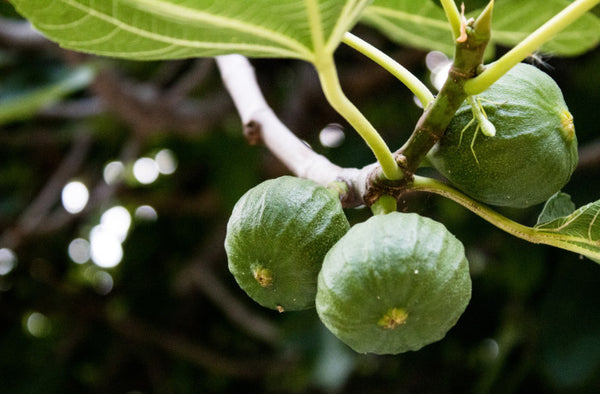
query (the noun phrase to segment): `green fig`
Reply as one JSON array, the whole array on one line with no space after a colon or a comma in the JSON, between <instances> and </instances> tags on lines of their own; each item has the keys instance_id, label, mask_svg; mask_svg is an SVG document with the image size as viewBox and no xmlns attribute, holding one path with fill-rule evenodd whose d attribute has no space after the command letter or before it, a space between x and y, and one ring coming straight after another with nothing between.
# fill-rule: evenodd
<instances>
[{"instance_id":1,"label":"green fig","mask_svg":"<svg viewBox=\"0 0 600 394\"><path fill-rule=\"evenodd\" d=\"M356 351L362 353L395 354L418 349L443 338L448 330L453 327L467 306L471 295L471 283L468 264L462 244L440 223L413 213L409 214L394 212L384 215L378 215L352 227L328 252L319 275L316 308L321 321L337 337Z\"/></svg>"},{"instance_id":2,"label":"green fig","mask_svg":"<svg viewBox=\"0 0 600 394\"><path fill-rule=\"evenodd\" d=\"M229 269L242 289L252 298L263 306L281 311L301 310L314 307L318 275L326 252L349 230L349 224L344 213L337 193L319 185L312 181L289 176L284 176L279 178L266 181L249 190L235 205L227 226L227 233L225 243Z\"/></svg>"},{"instance_id":3,"label":"green fig","mask_svg":"<svg viewBox=\"0 0 600 394\"><path fill-rule=\"evenodd\" d=\"M428 156L430 163L457 188L477 200L491 205L523 208L544 202L557 192L569 181L578 161L577 142L572 116L565 103L560 89L550 76L533 66L521 62L480 95L472 98L471 103L466 102L459 108L441 140L433 147ZM476 121L473 111L481 111L480 121L487 117L486 122ZM495 134L486 131L492 123Z\"/></svg>"}]
</instances>

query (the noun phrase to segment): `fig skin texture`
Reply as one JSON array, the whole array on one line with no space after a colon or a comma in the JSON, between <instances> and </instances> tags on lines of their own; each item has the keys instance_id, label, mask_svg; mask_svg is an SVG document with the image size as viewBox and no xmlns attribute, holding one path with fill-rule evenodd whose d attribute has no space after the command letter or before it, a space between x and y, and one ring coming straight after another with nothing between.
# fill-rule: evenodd
<instances>
[{"instance_id":1,"label":"fig skin texture","mask_svg":"<svg viewBox=\"0 0 600 394\"><path fill-rule=\"evenodd\" d=\"M463 245L440 223L413 213L393 213L371 217L365 222L356 225L328 252L319 275L316 308L320 318L327 328L342 341L359 353L396 354L408 351L415 351L426 345L442 339L463 313L471 297L471 280Z\"/></svg>"},{"instance_id":2,"label":"fig skin texture","mask_svg":"<svg viewBox=\"0 0 600 394\"><path fill-rule=\"evenodd\" d=\"M488 118L496 128L496 135L489 137L478 131L471 149L477 122L461 133L473 116L470 105L463 103L448 127L443 138L433 147L428 156L430 163L457 188L477 200L490 205L525 208L545 201L558 192L569 180L578 162L577 143L572 117L567 108L560 89L550 76L533 66L522 63L517 65L484 92L477 96Z\"/></svg>"},{"instance_id":3,"label":"fig skin texture","mask_svg":"<svg viewBox=\"0 0 600 394\"><path fill-rule=\"evenodd\" d=\"M284 176L279 178L268 180L256 186L243 195L234 208L228 223L225 247L228 258L228 267L239 285L250 297L263 306L280 311L287 311L307 309L314 307L318 274L327 251L347 232L350 227L336 193L321 186L312 181L289 176Z\"/></svg>"}]
</instances>

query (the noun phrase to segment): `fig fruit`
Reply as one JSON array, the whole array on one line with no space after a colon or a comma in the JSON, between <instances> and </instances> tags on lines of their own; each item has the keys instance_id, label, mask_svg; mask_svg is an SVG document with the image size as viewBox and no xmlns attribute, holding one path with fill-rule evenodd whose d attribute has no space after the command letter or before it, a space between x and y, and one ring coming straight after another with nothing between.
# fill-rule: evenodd
<instances>
[{"instance_id":1,"label":"fig fruit","mask_svg":"<svg viewBox=\"0 0 600 394\"><path fill-rule=\"evenodd\" d=\"M319 185L312 181L289 176L285 176L265 181L246 192L236 204L228 222L225 243L229 269L242 289L253 299L263 306L281 311L308 309L314 306L318 274L327 251L347 232L350 227L339 200L338 194Z\"/></svg>"},{"instance_id":2,"label":"fig fruit","mask_svg":"<svg viewBox=\"0 0 600 394\"><path fill-rule=\"evenodd\" d=\"M419 349L444 337L448 330L453 327L467 306L471 295L471 282L468 265L463 246L442 224L416 214L394 212L384 215L373 216L363 223L354 226L328 251L319 275L316 308L321 320L332 333L356 351L362 353L393 354Z\"/></svg>"},{"instance_id":3,"label":"fig fruit","mask_svg":"<svg viewBox=\"0 0 600 394\"><path fill-rule=\"evenodd\" d=\"M477 131L479 122L474 121L473 107L466 102L459 108L441 140L433 147L428 156L430 163L456 187L475 199L491 205L525 208L545 201L557 192L568 182L578 160L577 143L572 117L565 103L560 89L550 76L533 66L521 62L475 99L482 112L497 130L493 137Z\"/></svg>"}]
</instances>

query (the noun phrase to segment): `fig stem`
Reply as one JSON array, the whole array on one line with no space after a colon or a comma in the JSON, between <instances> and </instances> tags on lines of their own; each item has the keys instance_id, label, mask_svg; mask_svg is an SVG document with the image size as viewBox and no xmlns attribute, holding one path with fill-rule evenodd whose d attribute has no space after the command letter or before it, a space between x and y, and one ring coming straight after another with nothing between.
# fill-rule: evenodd
<instances>
[{"instance_id":1,"label":"fig stem","mask_svg":"<svg viewBox=\"0 0 600 394\"><path fill-rule=\"evenodd\" d=\"M450 186L434 179L415 175L413 183L410 185L410 189L416 191L422 191L434 193L450 199L458 203L497 227L513 235L531 242L538 243L535 239L532 228L520 224L507 218L483 204L469 197Z\"/></svg>"},{"instance_id":2,"label":"fig stem","mask_svg":"<svg viewBox=\"0 0 600 394\"><path fill-rule=\"evenodd\" d=\"M454 39L457 39L461 34L462 17L458 9L454 0L441 0L441 4L445 12L446 16L451 27Z\"/></svg>"},{"instance_id":3,"label":"fig stem","mask_svg":"<svg viewBox=\"0 0 600 394\"><path fill-rule=\"evenodd\" d=\"M399 180L403 178L403 174L396 162L394 157L384 140L373 126L351 101L347 98L342 89L339 80L333 56L325 56L319 59L314 64L318 73L322 88L326 98L332 107L349 122L351 126L355 129L367 144L374 154L381 167L383 173L386 178L390 180Z\"/></svg>"},{"instance_id":4,"label":"fig stem","mask_svg":"<svg viewBox=\"0 0 600 394\"><path fill-rule=\"evenodd\" d=\"M532 33L495 62L490 65L480 74L476 77L466 82L464 86L465 92L470 95L478 94L484 91L507 72L514 66L529 56L541 46L551 39L558 33L566 28L587 12L600 3L600 0L576 0Z\"/></svg>"},{"instance_id":5,"label":"fig stem","mask_svg":"<svg viewBox=\"0 0 600 394\"><path fill-rule=\"evenodd\" d=\"M383 195L378 198L376 202L371 205L372 214L377 215L388 214L397 210L397 203L396 198L390 195Z\"/></svg>"},{"instance_id":6,"label":"fig stem","mask_svg":"<svg viewBox=\"0 0 600 394\"><path fill-rule=\"evenodd\" d=\"M578 253L593 259L598 259L599 252L590 253L590 250L580 243L581 238L565 236L558 233L554 233L523 225L512 220L504 216L485 205L469 197L450 186L434 179L420 176L414 176L414 181L409 185L410 190L434 193L452 200L469 210L498 228L514 236L535 244L545 244Z\"/></svg>"},{"instance_id":7,"label":"fig stem","mask_svg":"<svg viewBox=\"0 0 600 394\"><path fill-rule=\"evenodd\" d=\"M417 98L420 102L425 109L434 98L432 93L425 84L421 82L418 78L407 69L383 52L365 41L349 32L346 32L342 41L347 45L369 58L389 72L407 87Z\"/></svg>"}]
</instances>

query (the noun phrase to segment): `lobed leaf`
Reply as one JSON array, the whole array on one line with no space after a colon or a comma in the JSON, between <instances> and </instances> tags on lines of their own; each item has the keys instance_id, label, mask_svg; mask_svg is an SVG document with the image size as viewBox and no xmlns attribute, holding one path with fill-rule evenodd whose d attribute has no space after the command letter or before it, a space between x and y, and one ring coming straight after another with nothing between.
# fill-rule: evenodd
<instances>
[{"instance_id":1,"label":"lobed leaf","mask_svg":"<svg viewBox=\"0 0 600 394\"><path fill-rule=\"evenodd\" d=\"M558 192L549 199L544 206L544 207L537 220L537 226L571 214L576 208L575 204L572 201L570 195L562 192Z\"/></svg>"},{"instance_id":2,"label":"lobed leaf","mask_svg":"<svg viewBox=\"0 0 600 394\"><path fill-rule=\"evenodd\" d=\"M393 40L402 45L411 46L427 50L437 50L452 56L454 47L451 28L446 19L444 11L432 1L428 0L374 0L372 4L364 11L361 22L376 28Z\"/></svg>"},{"instance_id":3,"label":"lobed leaf","mask_svg":"<svg viewBox=\"0 0 600 394\"><path fill-rule=\"evenodd\" d=\"M542 8L538 0L504 0L495 2L492 41L507 46L513 46L523 40L526 36L569 5L572 1L564 0L545 0ZM592 49L597 46L600 41L600 18L589 12L573 24L558 34L550 41L540 48L540 52L554 54L562 56L575 56Z\"/></svg>"},{"instance_id":4,"label":"lobed leaf","mask_svg":"<svg viewBox=\"0 0 600 394\"><path fill-rule=\"evenodd\" d=\"M371 0L219 0L11 0L16 9L47 37L70 49L107 56L142 60L167 59L212 56L234 53L255 57L297 58L312 61L324 53L332 54L346 31L352 27Z\"/></svg>"},{"instance_id":5,"label":"lobed leaf","mask_svg":"<svg viewBox=\"0 0 600 394\"><path fill-rule=\"evenodd\" d=\"M366 9L362 18L362 22L378 29L391 39L403 45L412 46L427 50L439 50L451 56L455 50L450 27L446 20L443 10L431 0L374 0L373 4ZM491 44L497 44L508 46L514 46L571 3L567 0L545 0L542 8L538 0L503 0L495 2L493 19ZM600 19L591 13L587 13L575 23L560 33L540 49L541 52L565 56L574 56L585 52L597 46L600 41ZM482 9L469 11L466 18L478 16Z\"/></svg>"},{"instance_id":6,"label":"lobed leaf","mask_svg":"<svg viewBox=\"0 0 600 394\"><path fill-rule=\"evenodd\" d=\"M567 216L560 217L548 222L539 224L534 227L535 233L539 237L542 242L550 244L569 250L575 251L599 263L600 263L600 200L583 206Z\"/></svg>"}]
</instances>

